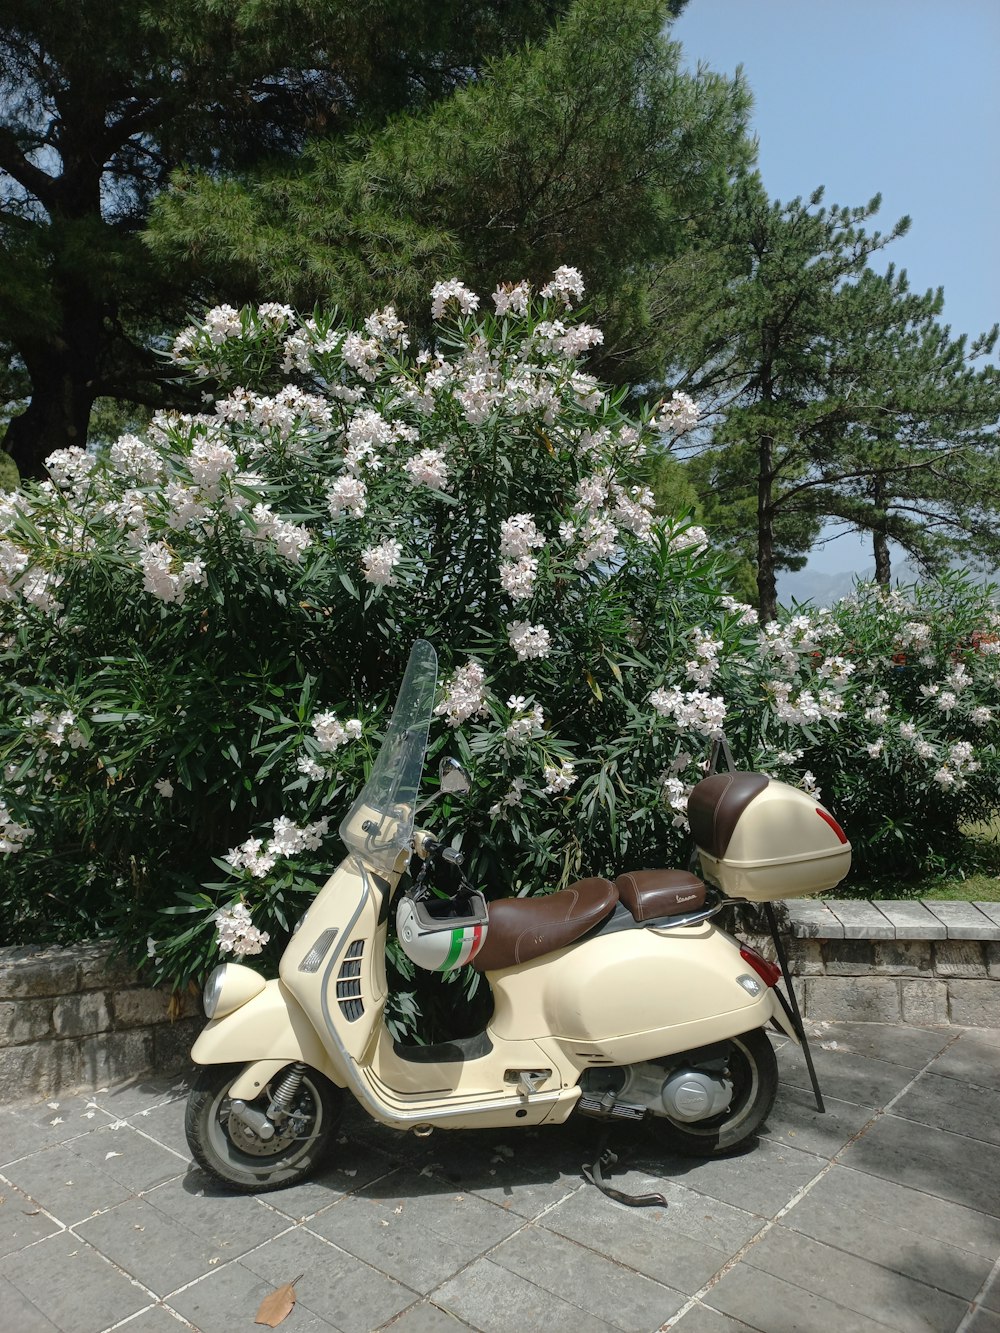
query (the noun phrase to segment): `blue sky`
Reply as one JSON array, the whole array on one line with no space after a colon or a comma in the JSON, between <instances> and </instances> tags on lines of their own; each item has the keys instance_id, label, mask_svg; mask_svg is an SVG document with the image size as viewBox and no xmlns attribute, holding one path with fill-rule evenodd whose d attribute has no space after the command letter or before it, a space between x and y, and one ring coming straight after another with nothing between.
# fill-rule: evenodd
<instances>
[{"instance_id":1,"label":"blue sky","mask_svg":"<svg viewBox=\"0 0 1000 1333\"><path fill-rule=\"evenodd\" d=\"M912 218L911 232L882 253L906 270L915 291L944 286L945 318L955 333L977 334L1000 319L1000 76L1000 0L691 0L670 33L682 45L685 65L693 69L700 63L729 74L740 64L754 96L753 129L759 139L759 169L771 197L789 199L825 185L827 203L859 205L881 192L884 205L871 226L886 231L905 213ZM855 537L840 539L815 552L809 567L829 571L865 568L871 564L868 545Z\"/></svg>"}]
</instances>

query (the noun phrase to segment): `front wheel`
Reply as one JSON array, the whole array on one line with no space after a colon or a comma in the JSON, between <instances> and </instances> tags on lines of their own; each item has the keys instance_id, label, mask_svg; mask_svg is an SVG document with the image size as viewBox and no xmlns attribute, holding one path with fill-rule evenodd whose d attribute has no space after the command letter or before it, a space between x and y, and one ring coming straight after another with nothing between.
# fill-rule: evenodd
<instances>
[{"instance_id":1,"label":"front wheel","mask_svg":"<svg viewBox=\"0 0 1000 1333\"><path fill-rule=\"evenodd\" d=\"M662 1134L670 1147L693 1156L712 1157L736 1151L757 1133L772 1109L778 1087L778 1068L772 1045L764 1029L757 1029L731 1039L726 1072L734 1087L729 1107L720 1114L706 1120L682 1123L658 1116L653 1123Z\"/></svg>"},{"instance_id":2,"label":"front wheel","mask_svg":"<svg viewBox=\"0 0 1000 1333\"><path fill-rule=\"evenodd\" d=\"M273 1190L298 1183L314 1171L330 1151L341 1108L341 1090L313 1069L303 1071L289 1116L277 1128L273 1137L266 1140L233 1115L229 1091L244 1066L240 1064L206 1065L200 1071L188 1099L185 1118L186 1138L195 1160L206 1171L238 1193L255 1193ZM265 1112L275 1091L289 1071L282 1070L255 1101L252 1106Z\"/></svg>"}]
</instances>

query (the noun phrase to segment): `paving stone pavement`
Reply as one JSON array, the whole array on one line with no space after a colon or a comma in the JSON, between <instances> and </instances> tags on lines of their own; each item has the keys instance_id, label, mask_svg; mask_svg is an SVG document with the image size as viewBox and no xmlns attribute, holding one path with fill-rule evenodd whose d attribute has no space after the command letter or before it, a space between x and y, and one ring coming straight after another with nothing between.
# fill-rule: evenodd
<instances>
[{"instance_id":1,"label":"paving stone pavement","mask_svg":"<svg viewBox=\"0 0 1000 1333\"><path fill-rule=\"evenodd\" d=\"M815 1110L801 1052L790 1042L777 1043L781 1083L775 1108L757 1145L737 1157L705 1162L662 1151L650 1130L616 1129L614 1184L631 1192L661 1191L668 1208L629 1209L604 1197L580 1176L581 1163L592 1159L601 1127L585 1119L549 1129L437 1133L425 1141L384 1129L350 1108L333 1165L312 1182L261 1197L227 1196L191 1164L183 1132L185 1081L140 1081L90 1094L0 1110L0 1333L78 1333L252 1330L259 1303L271 1289L296 1278L297 1305L280 1328L290 1333L387 1329L408 1333L678 1329L683 1333L1000 1333L1000 1030L814 1023L813 1054L828 1104L825 1116Z\"/></svg>"}]
</instances>

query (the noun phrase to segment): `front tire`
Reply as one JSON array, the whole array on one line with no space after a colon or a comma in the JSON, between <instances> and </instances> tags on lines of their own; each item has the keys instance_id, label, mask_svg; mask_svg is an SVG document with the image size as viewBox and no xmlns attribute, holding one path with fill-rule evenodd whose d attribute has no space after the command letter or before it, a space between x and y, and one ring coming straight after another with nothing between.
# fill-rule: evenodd
<instances>
[{"instance_id":1,"label":"front tire","mask_svg":"<svg viewBox=\"0 0 1000 1333\"><path fill-rule=\"evenodd\" d=\"M294 1122L269 1143L230 1119L229 1090L245 1065L229 1064L202 1067L188 1098L185 1119L186 1140L197 1163L213 1177L238 1193L257 1193L278 1189L300 1182L318 1168L332 1148L341 1108L341 1090L312 1068L304 1071L294 1106ZM265 1110L273 1094L274 1084L269 1084L253 1104ZM274 1082L279 1082L286 1071L281 1071Z\"/></svg>"},{"instance_id":2,"label":"front tire","mask_svg":"<svg viewBox=\"0 0 1000 1333\"><path fill-rule=\"evenodd\" d=\"M773 1048L764 1029L757 1029L731 1039L728 1072L733 1084L733 1095L729 1107L719 1115L703 1121L682 1123L658 1116L653 1123L670 1147L691 1156L712 1157L736 1152L755 1136L772 1109L778 1087L778 1068Z\"/></svg>"}]
</instances>

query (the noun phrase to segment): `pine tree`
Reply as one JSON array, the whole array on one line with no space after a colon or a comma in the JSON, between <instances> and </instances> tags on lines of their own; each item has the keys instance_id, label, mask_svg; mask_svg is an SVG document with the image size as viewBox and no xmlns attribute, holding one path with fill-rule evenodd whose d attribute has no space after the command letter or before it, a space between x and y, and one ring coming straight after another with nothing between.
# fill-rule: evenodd
<instances>
[{"instance_id":1,"label":"pine tree","mask_svg":"<svg viewBox=\"0 0 1000 1333\"><path fill-rule=\"evenodd\" d=\"M179 323L187 307L209 293L182 274L160 265L141 239L150 202L181 164L213 171L249 169L266 158L299 151L310 135L343 140L358 129L440 100L481 72L489 59L519 43L541 37L567 5L549 0L299 0L269 7L249 0L179 0L152 6L113 0L6 0L0 38L0 361L28 378L31 402L9 424L3 444L25 475L37 475L49 450L85 441L92 404L100 394L151 405L164 401L163 366L154 351L159 330Z\"/></svg>"},{"instance_id":2,"label":"pine tree","mask_svg":"<svg viewBox=\"0 0 1000 1333\"><path fill-rule=\"evenodd\" d=\"M832 516L873 535L878 577L889 581L888 538L895 539L927 567L940 563L956 540L989 534L989 516L1000 502L991 435L1000 411L1000 379L994 366L975 371L972 363L995 346L996 328L970 345L939 323L942 293L911 294L904 273L877 274L868 266L871 256L905 233L910 221L904 217L887 236L863 228L881 204L878 196L862 208L823 207L821 190L787 204L767 200L758 178L750 175L734 192L720 223L715 261L724 294L704 303L677 332L688 365L699 367L690 382L713 410L711 433L699 438L701 490L728 510L730 543L738 550L752 532L761 616L769 620L776 610L776 572L806 555L824 519ZM993 558L1000 558L1000 546L991 536ZM740 530L740 507L748 523Z\"/></svg>"}]
</instances>

